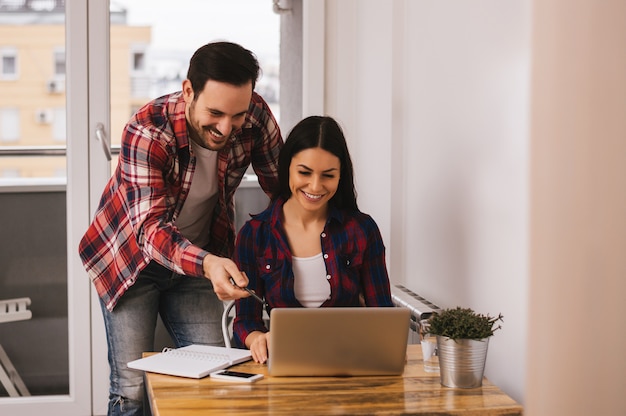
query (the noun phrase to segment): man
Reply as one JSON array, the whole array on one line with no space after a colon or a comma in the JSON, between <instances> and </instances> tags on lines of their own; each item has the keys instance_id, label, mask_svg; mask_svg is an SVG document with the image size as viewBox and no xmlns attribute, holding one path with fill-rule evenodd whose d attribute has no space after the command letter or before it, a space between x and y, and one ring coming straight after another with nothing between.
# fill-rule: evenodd
<instances>
[{"instance_id":1,"label":"man","mask_svg":"<svg viewBox=\"0 0 626 416\"><path fill-rule=\"evenodd\" d=\"M231 276L239 287L247 287L248 279L231 260L235 237L233 195L251 162L263 190L270 195L277 185L277 159L283 141L276 121L265 101L253 91L259 72L258 62L251 52L236 44L216 41L199 48L191 58L187 78L182 84L182 91L159 98L147 104L132 117L124 129L118 167L105 188L95 217L80 243L79 253L100 297L107 335L110 376L109 415L142 415L143 373L127 368L126 363L153 349L156 320L159 313L177 348L194 343L223 346L221 327L222 301L249 296L229 281Z\"/></svg>"}]
</instances>

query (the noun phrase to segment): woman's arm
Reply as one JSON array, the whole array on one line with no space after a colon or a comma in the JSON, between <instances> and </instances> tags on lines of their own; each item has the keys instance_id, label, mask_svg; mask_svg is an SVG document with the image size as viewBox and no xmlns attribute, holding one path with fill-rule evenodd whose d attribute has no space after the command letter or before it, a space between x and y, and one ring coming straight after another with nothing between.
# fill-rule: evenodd
<instances>
[{"instance_id":1,"label":"woman's arm","mask_svg":"<svg viewBox=\"0 0 626 416\"><path fill-rule=\"evenodd\" d=\"M363 287L363 293L366 306L394 306L391 296L390 284L385 259L385 249L382 237L376 223L370 216L366 216L363 226L367 237L366 248L363 254L363 260L361 276L361 280Z\"/></svg>"},{"instance_id":2,"label":"woman's arm","mask_svg":"<svg viewBox=\"0 0 626 416\"><path fill-rule=\"evenodd\" d=\"M248 288L254 290L262 299L265 295L263 286L260 280L256 260L257 249L254 244L255 232L255 225L251 220L247 222L242 228L237 236L234 260L240 270L246 273L249 281ZM233 322L234 344L241 348L248 345L248 338L254 331L263 332L267 332L263 319L263 305L252 297L236 300L236 315Z\"/></svg>"}]
</instances>

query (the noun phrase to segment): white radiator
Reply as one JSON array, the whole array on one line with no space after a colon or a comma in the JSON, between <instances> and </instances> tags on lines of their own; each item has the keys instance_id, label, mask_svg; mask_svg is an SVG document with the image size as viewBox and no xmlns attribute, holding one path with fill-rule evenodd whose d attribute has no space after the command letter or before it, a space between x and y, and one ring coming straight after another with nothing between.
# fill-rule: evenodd
<instances>
[{"instance_id":1,"label":"white radiator","mask_svg":"<svg viewBox=\"0 0 626 416\"><path fill-rule=\"evenodd\" d=\"M420 320L429 318L433 313L440 311L439 307L407 288L401 285L391 285L392 300L397 307L407 307L411 312L411 317L409 339L409 344L416 344L420 342L419 332Z\"/></svg>"}]
</instances>

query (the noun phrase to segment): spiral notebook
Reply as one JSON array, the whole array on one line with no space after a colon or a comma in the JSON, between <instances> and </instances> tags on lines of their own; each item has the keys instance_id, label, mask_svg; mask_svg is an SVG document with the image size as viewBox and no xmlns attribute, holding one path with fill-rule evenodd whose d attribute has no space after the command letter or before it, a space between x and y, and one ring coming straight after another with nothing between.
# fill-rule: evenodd
<instances>
[{"instance_id":1,"label":"spiral notebook","mask_svg":"<svg viewBox=\"0 0 626 416\"><path fill-rule=\"evenodd\" d=\"M129 368L151 372L190 378L203 378L211 373L251 359L251 354L249 350L244 349L199 345L194 344L185 347L174 349L170 348L166 348L160 353L126 363Z\"/></svg>"}]
</instances>

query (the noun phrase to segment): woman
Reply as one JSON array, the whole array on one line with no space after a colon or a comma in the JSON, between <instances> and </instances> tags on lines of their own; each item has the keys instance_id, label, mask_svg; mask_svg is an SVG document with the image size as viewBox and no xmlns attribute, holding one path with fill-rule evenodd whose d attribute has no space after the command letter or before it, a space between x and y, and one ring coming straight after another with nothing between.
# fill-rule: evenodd
<instances>
[{"instance_id":1,"label":"woman","mask_svg":"<svg viewBox=\"0 0 626 416\"><path fill-rule=\"evenodd\" d=\"M269 207L246 223L239 233L236 244L235 261L249 279L249 288L265 299L268 312L273 308L288 307L393 306L385 260L385 248L377 224L370 216L358 210L353 179L353 169L345 138L339 125L331 117L313 116L300 121L290 133L280 153L278 165L279 190L275 192ZM250 348L254 361L263 363L267 360L269 335L263 320L263 304L250 297L237 300L234 324L234 341L237 346Z\"/></svg>"}]
</instances>

